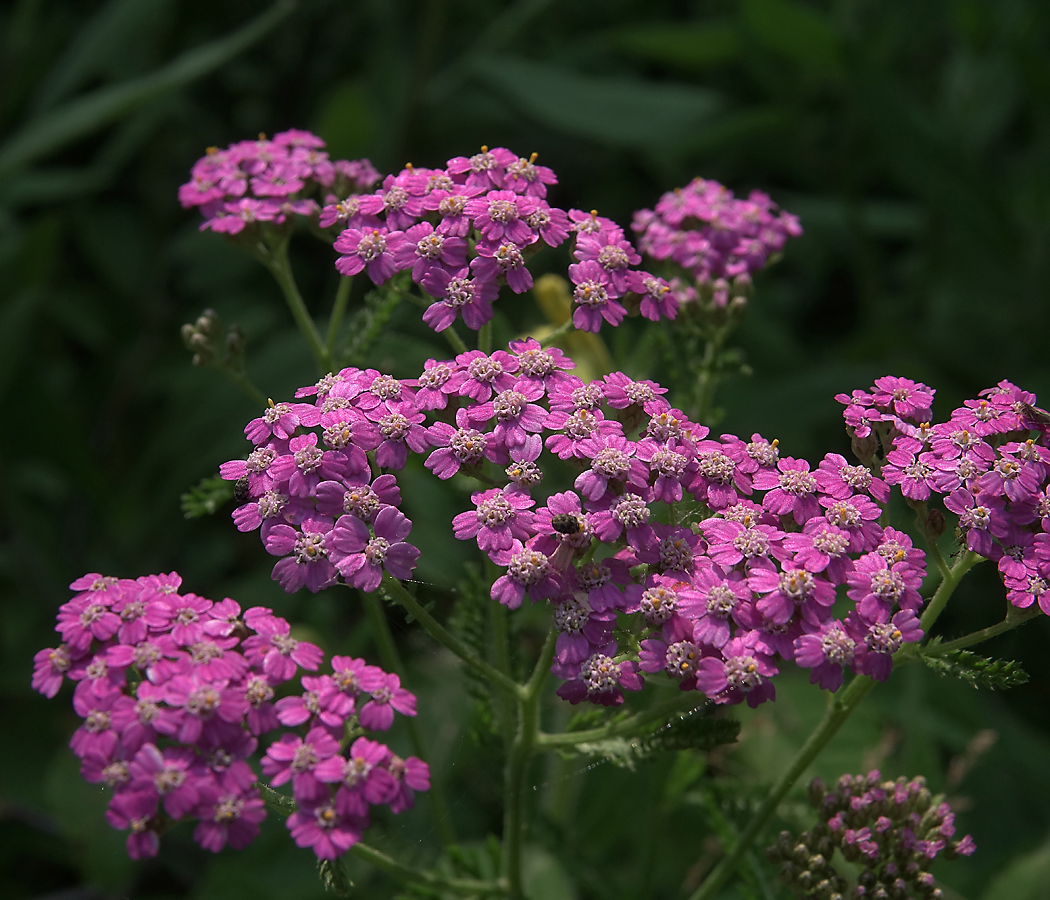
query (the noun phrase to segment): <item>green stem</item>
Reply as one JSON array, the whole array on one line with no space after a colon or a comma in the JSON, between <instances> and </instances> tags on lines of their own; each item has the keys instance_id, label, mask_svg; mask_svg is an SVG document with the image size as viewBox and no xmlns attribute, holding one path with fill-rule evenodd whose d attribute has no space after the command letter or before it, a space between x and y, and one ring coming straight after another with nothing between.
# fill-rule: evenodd
<instances>
[{"instance_id":1,"label":"green stem","mask_svg":"<svg viewBox=\"0 0 1050 900\"><path fill-rule=\"evenodd\" d=\"M453 890L484 895L507 893L507 886L501 882L478 881L469 879L453 879L414 869L401 863L384 853L363 843L353 845L350 852L380 869L407 882L425 884L436 887L443 887ZM298 807L296 801L291 797L275 790L266 783L259 780L255 785L265 805L273 811L286 817L297 811Z\"/></svg>"},{"instance_id":2,"label":"green stem","mask_svg":"<svg viewBox=\"0 0 1050 900\"><path fill-rule=\"evenodd\" d=\"M505 895L508 889L505 883L468 879L446 878L432 873L419 871L403 864L369 845L359 842L351 847L350 853L402 881L449 890L469 895L485 896L497 894Z\"/></svg>"},{"instance_id":3,"label":"green stem","mask_svg":"<svg viewBox=\"0 0 1050 900\"><path fill-rule=\"evenodd\" d=\"M556 343L563 337L575 330L575 326L571 316L567 321L553 330L540 342L542 347L547 347Z\"/></svg>"},{"instance_id":4,"label":"green stem","mask_svg":"<svg viewBox=\"0 0 1050 900\"><path fill-rule=\"evenodd\" d=\"M488 320L479 330L477 335L478 349L487 354L491 353L492 341L492 321Z\"/></svg>"},{"instance_id":5,"label":"green stem","mask_svg":"<svg viewBox=\"0 0 1050 900\"><path fill-rule=\"evenodd\" d=\"M553 734L541 733L537 735L537 747L541 749L550 749L600 741L635 732L643 725L647 723L665 722L669 717L679 712L686 712L697 705L696 697L685 693L680 693L675 697L636 715L593 729Z\"/></svg>"},{"instance_id":6,"label":"green stem","mask_svg":"<svg viewBox=\"0 0 1050 900\"><path fill-rule=\"evenodd\" d=\"M389 672L396 672L404 679L406 671L395 643L381 602L375 593L359 592L363 599L365 608L384 668ZM443 842L447 845L455 843L456 838L444 789L443 780L435 775L435 769L431 768L431 785L427 795L431 816ZM413 751L420 758L429 759L416 719L408 716L406 722Z\"/></svg>"},{"instance_id":7,"label":"green stem","mask_svg":"<svg viewBox=\"0 0 1050 900\"><path fill-rule=\"evenodd\" d=\"M478 657L457 637L442 626L424 609L399 580L386 573L383 577L383 586L420 624L432 637L461 659L467 666L502 690L515 697L520 697L525 689L509 677Z\"/></svg>"},{"instance_id":8,"label":"green stem","mask_svg":"<svg viewBox=\"0 0 1050 900\"><path fill-rule=\"evenodd\" d=\"M502 604L491 603L489 607L496 667L504 674L511 678L509 638L508 633L507 610ZM513 739L514 700L503 692L496 697L496 703L500 727L506 747L509 747Z\"/></svg>"},{"instance_id":9,"label":"green stem","mask_svg":"<svg viewBox=\"0 0 1050 900\"><path fill-rule=\"evenodd\" d=\"M1036 604L1026 609L1019 609L1010 605L1006 618L999 623L950 641L937 644L924 651L926 655L936 657L983 642L1015 628L1038 615L1042 612Z\"/></svg>"},{"instance_id":10,"label":"green stem","mask_svg":"<svg viewBox=\"0 0 1050 900\"><path fill-rule=\"evenodd\" d=\"M336 344L346 309L353 282L353 276L344 277L340 278L326 335L325 348L330 362L333 358Z\"/></svg>"},{"instance_id":11,"label":"green stem","mask_svg":"<svg viewBox=\"0 0 1050 900\"><path fill-rule=\"evenodd\" d=\"M771 789L734 848L714 869L690 900L709 900L730 875L773 813L779 803L876 683L868 676L857 676L842 693L833 699L820 723L804 744L787 770ZM922 628L927 634L964 575L982 558L967 550L949 571L935 593L921 619Z\"/></svg>"},{"instance_id":12,"label":"green stem","mask_svg":"<svg viewBox=\"0 0 1050 900\"><path fill-rule=\"evenodd\" d=\"M243 371L231 369L223 366L218 366L220 372L229 380L251 399L258 406L264 408L268 405L267 397L254 385Z\"/></svg>"},{"instance_id":13,"label":"green stem","mask_svg":"<svg viewBox=\"0 0 1050 900\"><path fill-rule=\"evenodd\" d=\"M288 240L284 238L273 245L266 264L282 290L289 308L300 330L307 342L318 368L322 374L331 369L331 358L320 337L315 324L309 314L296 284L287 253Z\"/></svg>"},{"instance_id":14,"label":"green stem","mask_svg":"<svg viewBox=\"0 0 1050 900\"><path fill-rule=\"evenodd\" d=\"M953 567L948 571L928 605L921 618L920 623L924 633L928 635L960 581L971 568L984 558L971 551L966 550Z\"/></svg>"},{"instance_id":15,"label":"green stem","mask_svg":"<svg viewBox=\"0 0 1050 900\"><path fill-rule=\"evenodd\" d=\"M771 817L779 803L876 683L869 676L856 676L840 695L833 699L816 729L812 732L787 769L770 790L734 847L713 870L689 900L707 900L713 896L735 870L764 826Z\"/></svg>"},{"instance_id":16,"label":"green stem","mask_svg":"<svg viewBox=\"0 0 1050 900\"><path fill-rule=\"evenodd\" d=\"M720 374L718 370L718 355L725 340L728 335L728 329L723 326L715 329L711 336L707 338L703 357L700 364L696 387L695 417L698 422L704 423L710 420L712 413L715 393L720 379Z\"/></svg>"},{"instance_id":17,"label":"green stem","mask_svg":"<svg viewBox=\"0 0 1050 900\"><path fill-rule=\"evenodd\" d=\"M555 649L556 632L552 630L547 637L531 677L518 697L518 726L507 760L505 772L505 792L502 873L507 880L510 896L514 898L522 898L522 853L525 824L524 812L528 764L535 750L539 733L539 701Z\"/></svg>"},{"instance_id":18,"label":"green stem","mask_svg":"<svg viewBox=\"0 0 1050 900\"><path fill-rule=\"evenodd\" d=\"M442 334L456 353L467 353L469 349L452 324L438 333ZM410 291L406 290L391 282L387 285L394 291L420 308L427 309L432 303Z\"/></svg>"}]
</instances>

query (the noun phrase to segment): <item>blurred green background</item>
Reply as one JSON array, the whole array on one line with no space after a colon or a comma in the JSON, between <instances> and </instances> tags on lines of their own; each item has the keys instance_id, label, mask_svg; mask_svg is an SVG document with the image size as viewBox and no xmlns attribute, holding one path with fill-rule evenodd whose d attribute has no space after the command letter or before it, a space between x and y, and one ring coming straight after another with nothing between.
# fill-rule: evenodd
<instances>
[{"instance_id":1,"label":"blurred green background","mask_svg":"<svg viewBox=\"0 0 1050 900\"><path fill-rule=\"evenodd\" d=\"M285 597L268 578L270 563L255 535L238 535L226 516L183 520L179 494L245 449L241 428L258 410L215 372L191 368L178 328L209 306L246 331L250 375L275 400L316 377L270 276L179 208L175 191L205 147L297 126L322 134L334 158L369 156L382 172L472 154L482 143L539 155L560 177L552 203L597 210L621 222L698 173L741 193L760 187L801 218L806 236L790 245L785 260L763 275L738 339L755 374L723 386L724 430L779 438L786 453L811 458L847 447L834 395L894 372L938 387L939 414L1005 376L1050 401L1050 7L1043 1L575 0L304 1L267 10L245 0L15 0L0 8L0 395L5 423L0 444L0 692L0 895L12 898L298 898L321 894L309 853L295 849L274 820L251 851L211 858L177 829L156 861L134 866L100 816L106 798L81 780L66 741L77 725L65 693L50 703L28 691L32 653L52 643L53 617L72 580L88 570L127 576L178 569L190 591L274 607L334 651L373 653L357 602L346 594ZM979 853L941 873L958 896L989 899L1050 897L1050 627L1039 619L986 649L1022 660L1033 680L1004 695L979 693L912 668L880 688L819 765L827 777L877 764L889 775L923 773L960 806L960 829L974 833ZM634 773L575 760L535 770L539 815L527 861L535 897L680 897L713 862L712 834L743 820L745 801L776 775L820 712L821 696L785 677L777 705L745 714L741 743L704 760L685 753L643 764ZM498 832L499 747L475 715L453 665L394 614L435 766L446 774L455 827L469 852L484 856L484 835ZM466 500L408 470L403 483L424 555L419 574L445 606L467 557L440 549L448 522ZM411 309L399 308L367 362L406 377L429 355L446 355ZM1005 605L993 572L977 570L943 621L947 635L998 621ZM376 825L368 840L427 864L439 851L424 801L415 812ZM331 250L303 235L294 245L294 263L310 308L323 319L336 283ZM636 328L605 336L615 357L634 375L668 375L668 355ZM355 867L363 895L394 896L394 883ZM537 320L504 299L503 337ZM768 872L752 876L747 896L782 896Z\"/></svg>"}]
</instances>

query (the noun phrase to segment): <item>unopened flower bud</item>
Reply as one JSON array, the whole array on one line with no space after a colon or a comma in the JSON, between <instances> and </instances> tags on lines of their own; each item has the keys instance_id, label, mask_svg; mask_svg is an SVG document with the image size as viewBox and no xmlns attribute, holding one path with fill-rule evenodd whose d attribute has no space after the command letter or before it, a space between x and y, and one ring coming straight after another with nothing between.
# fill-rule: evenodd
<instances>
[{"instance_id":1,"label":"unopened flower bud","mask_svg":"<svg viewBox=\"0 0 1050 900\"><path fill-rule=\"evenodd\" d=\"M810 783L808 789L808 799L810 804L814 809L819 808L827 793L826 789L820 778L814 778Z\"/></svg>"},{"instance_id":2,"label":"unopened flower bud","mask_svg":"<svg viewBox=\"0 0 1050 900\"><path fill-rule=\"evenodd\" d=\"M728 306L728 312L731 318L736 319L742 318L747 309L748 303L748 299L742 295L737 295L730 300Z\"/></svg>"}]
</instances>

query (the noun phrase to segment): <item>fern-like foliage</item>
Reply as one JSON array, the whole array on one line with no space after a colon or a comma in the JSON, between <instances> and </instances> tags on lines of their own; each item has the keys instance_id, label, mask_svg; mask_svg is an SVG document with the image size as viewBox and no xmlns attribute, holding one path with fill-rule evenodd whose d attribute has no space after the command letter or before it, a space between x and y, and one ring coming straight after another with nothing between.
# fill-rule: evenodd
<instances>
[{"instance_id":1,"label":"fern-like foliage","mask_svg":"<svg viewBox=\"0 0 1050 900\"><path fill-rule=\"evenodd\" d=\"M399 304L401 296L396 289L407 279L395 277L390 283L374 289L365 296L363 306L353 316L347 326L349 337L341 353L344 364L361 366L365 365L366 356Z\"/></svg>"},{"instance_id":2,"label":"fern-like foliage","mask_svg":"<svg viewBox=\"0 0 1050 900\"><path fill-rule=\"evenodd\" d=\"M598 741L579 743L574 752L593 757L601 757L622 768L634 770L638 764L661 754L689 749L701 751L708 751L719 745L736 742L741 724L735 720L710 716L707 707L701 707L684 716L675 717L660 727L635 736L620 736Z\"/></svg>"},{"instance_id":3,"label":"fern-like foliage","mask_svg":"<svg viewBox=\"0 0 1050 900\"><path fill-rule=\"evenodd\" d=\"M933 654L923 654L921 658L926 665L943 676L955 678L965 682L975 688L983 688L993 690L1004 690L1027 682L1029 677L1016 661L985 658L966 650L955 650L941 655Z\"/></svg>"},{"instance_id":4,"label":"fern-like foliage","mask_svg":"<svg viewBox=\"0 0 1050 900\"><path fill-rule=\"evenodd\" d=\"M448 622L449 629L464 641L477 656L483 659L488 658L487 633L488 605L492 602L480 568L475 565L467 565L465 575L458 585L457 600ZM495 720L490 686L487 681L468 667L463 668L468 693L475 705L476 722L475 737L479 739L496 732Z\"/></svg>"},{"instance_id":5,"label":"fern-like foliage","mask_svg":"<svg viewBox=\"0 0 1050 900\"><path fill-rule=\"evenodd\" d=\"M226 503L234 497L236 483L222 479L218 474L203 479L195 486L181 496L181 508L185 517L191 519L213 514Z\"/></svg>"}]
</instances>

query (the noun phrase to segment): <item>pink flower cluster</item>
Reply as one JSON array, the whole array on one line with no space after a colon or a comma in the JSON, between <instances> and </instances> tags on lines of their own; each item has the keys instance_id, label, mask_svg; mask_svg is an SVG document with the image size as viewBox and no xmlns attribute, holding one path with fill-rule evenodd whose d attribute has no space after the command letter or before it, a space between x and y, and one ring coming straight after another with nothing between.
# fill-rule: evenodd
<instances>
[{"instance_id":1,"label":"pink flower cluster","mask_svg":"<svg viewBox=\"0 0 1050 900\"><path fill-rule=\"evenodd\" d=\"M259 139L238 142L223 150L212 148L193 166L190 181L180 187L179 198L183 208L198 206L204 218L201 228L234 235L256 222L283 223L289 215L316 216L320 207L309 195L321 188L341 194L349 190L366 190L381 177L367 160L330 160L322 139L306 131L292 129L275 135L271 140L261 135Z\"/></svg>"},{"instance_id":2,"label":"pink flower cluster","mask_svg":"<svg viewBox=\"0 0 1050 900\"><path fill-rule=\"evenodd\" d=\"M75 683L73 706L83 722L70 740L85 779L113 789L106 820L117 829L128 830L127 849L133 859L156 855L161 833L178 819L197 819L194 840L210 851L245 848L255 837L266 814L249 759L256 752L260 737L279 728L304 730L305 737L288 731L267 749L261 768L276 786L291 780L298 809L287 824L298 846L311 847L320 859L331 859L345 851L368 828L369 805L386 804L396 813L412 805L414 792L429 788L427 764L413 757L403 760L382 744L361 736L343 753L350 734L391 728L395 712L415 716L415 697L401 687L398 677L352 657L332 657L332 675L302 676L300 692L277 699L277 693L303 669L316 673L325 658L320 647L291 637L289 623L262 606L243 610L232 598L215 602L191 593L180 594L181 577L172 573L124 580L90 573L71 584L76 596L59 609L56 628L63 642L36 654L32 687L49 698L57 694L65 678Z\"/></svg>"},{"instance_id":3,"label":"pink flower cluster","mask_svg":"<svg viewBox=\"0 0 1050 900\"><path fill-rule=\"evenodd\" d=\"M754 190L746 200L735 198L732 192L716 181L696 178L686 186L667 192L661 197L654 210L642 210L635 213L632 228L637 234L641 251L656 260L671 260L687 271L699 285L712 285L715 304L724 306L728 297L728 280L745 278L766 266L771 256L782 249L788 238L801 236L802 229L796 216L780 210L765 193Z\"/></svg>"},{"instance_id":4,"label":"pink flower cluster","mask_svg":"<svg viewBox=\"0 0 1050 900\"><path fill-rule=\"evenodd\" d=\"M384 570L399 578L409 578L420 551L406 541L412 524L400 511L400 490L392 470L403 469L409 451L420 452L428 445L423 426L426 388L421 402L414 387L374 370L346 369L296 393L298 398L310 397L313 402L284 402L273 405L244 429L255 448L246 460L229 461L219 468L223 478L237 481L240 494L246 501L232 514L239 531L259 530L267 552L280 557L272 575L289 593L304 586L316 592L340 580L370 593L378 587Z\"/></svg>"},{"instance_id":5,"label":"pink flower cluster","mask_svg":"<svg viewBox=\"0 0 1050 900\"><path fill-rule=\"evenodd\" d=\"M654 320L674 316L678 305L668 282L633 268L641 259L617 225L593 212L559 209L546 202L547 186L558 182L552 170L504 149L483 147L477 155L450 159L444 169L407 167L398 174L387 176L374 194L355 193L322 209L321 227L339 225L343 230L333 245L340 255L335 267L347 277L365 270L374 283L381 284L400 271L410 271L412 279L434 300L422 318L437 331L445 330L460 316L468 328L476 331L493 317L492 305L504 283L517 295L533 287L527 260L543 243L556 248L575 232L574 263L569 270L574 286L574 324L579 330L598 331L603 320L616 326L628 312L620 300L631 294L642 315Z\"/></svg>"},{"instance_id":6,"label":"pink flower cluster","mask_svg":"<svg viewBox=\"0 0 1050 900\"><path fill-rule=\"evenodd\" d=\"M968 549L996 563L1007 590L1008 599L1015 607L1026 608L1036 602L1044 613L1050 614L1050 450L1047 446L1048 415L1034 406L1037 397L1004 380L953 411L947 421L931 424L934 391L923 384L890 375L877 380L870 389L836 397L845 404L844 419L858 453L880 467L886 483L898 485L904 496L916 504L940 495L945 508L958 517L958 526Z\"/></svg>"},{"instance_id":7,"label":"pink flower cluster","mask_svg":"<svg viewBox=\"0 0 1050 900\"><path fill-rule=\"evenodd\" d=\"M239 528L263 526L268 550L294 553L276 565L274 575L288 590L330 584L337 572L367 591L379 584L379 552L348 565L350 519L359 556L366 541L363 522L400 521L390 468L403 466L408 452L426 454L425 466L443 480L461 472L498 484L473 494L473 508L454 517L454 536L471 541L505 572L492 585L492 598L514 609L527 597L550 602L559 633L553 672L566 681L559 694L574 702L621 703L624 689L641 688L641 672L668 672L686 690L699 690L720 703L771 699L778 657L812 670L812 680L833 691L841 685L845 668L885 680L901 644L921 640L919 587L925 574L925 558L906 535L878 523L890 487L866 468L829 453L814 470L807 461L780 456L778 445L754 434L749 441L727 434L715 438L667 402L662 386L616 373L586 384L568 372L574 365L561 353L528 338L489 354L473 350L448 361L430 360L419 378L402 381L350 368L297 393L316 403L280 404L245 430L259 447L279 442L266 456L225 464L225 478L246 477L255 499L233 513ZM537 508L544 450L576 470L574 490L550 494ZM622 624L642 631L638 652L621 651L614 634ZM841 619L831 612L840 593L853 602ZM312 426L324 426L326 451L318 449ZM309 448L308 465L295 461L296 448ZM376 448L374 467L364 455Z\"/></svg>"}]
</instances>

